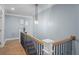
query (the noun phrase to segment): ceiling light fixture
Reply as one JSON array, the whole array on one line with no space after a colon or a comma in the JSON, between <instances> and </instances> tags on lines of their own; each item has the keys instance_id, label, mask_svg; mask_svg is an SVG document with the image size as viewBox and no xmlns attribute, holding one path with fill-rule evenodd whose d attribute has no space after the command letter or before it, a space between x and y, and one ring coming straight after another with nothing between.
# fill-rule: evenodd
<instances>
[{"instance_id":1,"label":"ceiling light fixture","mask_svg":"<svg viewBox=\"0 0 79 59\"><path fill-rule=\"evenodd\" d=\"M35 4L35 19L34 23L37 24L38 24L38 4Z\"/></svg>"},{"instance_id":2,"label":"ceiling light fixture","mask_svg":"<svg viewBox=\"0 0 79 59\"><path fill-rule=\"evenodd\" d=\"M15 8L11 8L11 10L15 10Z\"/></svg>"}]
</instances>

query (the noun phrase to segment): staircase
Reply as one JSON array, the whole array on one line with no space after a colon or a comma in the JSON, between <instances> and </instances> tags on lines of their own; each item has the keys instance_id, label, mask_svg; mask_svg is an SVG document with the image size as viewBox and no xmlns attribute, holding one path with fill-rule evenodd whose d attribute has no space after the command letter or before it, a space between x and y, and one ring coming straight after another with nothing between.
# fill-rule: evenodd
<instances>
[{"instance_id":1,"label":"staircase","mask_svg":"<svg viewBox=\"0 0 79 59\"><path fill-rule=\"evenodd\" d=\"M43 51L44 49L44 42L43 41L38 39L32 35L27 33L21 33L21 43L25 50L26 51L28 51L28 54L31 55L45 55L45 52ZM59 40L52 42L52 52L53 50L52 55L71 55L76 53L74 51L76 50L73 50L74 46L73 47L74 44L74 40L75 42L76 37L71 35L71 36L65 38L61 40ZM23 36L22 37L22 35L23 35Z\"/></svg>"}]
</instances>

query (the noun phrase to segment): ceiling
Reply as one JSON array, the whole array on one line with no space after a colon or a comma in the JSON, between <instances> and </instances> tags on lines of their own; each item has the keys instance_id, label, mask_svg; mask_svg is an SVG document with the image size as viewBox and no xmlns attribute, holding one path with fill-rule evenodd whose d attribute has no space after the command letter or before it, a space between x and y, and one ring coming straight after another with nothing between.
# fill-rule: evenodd
<instances>
[{"instance_id":1,"label":"ceiling","mask_svg":"<svg viewBox=\"0 0 79 59\"><path fill-rule=\"evenodd\" d=\"M2 7L4 7L6 15L7 14L13 14L26 16L33 16L34 14L35 8L35 4L1 4ZM46 9L54 5L50 4L38 4L38 12L42 12L41 11ZM15 10L11 10L11 8L15 8Z\"/></svg>"}]
</instances>

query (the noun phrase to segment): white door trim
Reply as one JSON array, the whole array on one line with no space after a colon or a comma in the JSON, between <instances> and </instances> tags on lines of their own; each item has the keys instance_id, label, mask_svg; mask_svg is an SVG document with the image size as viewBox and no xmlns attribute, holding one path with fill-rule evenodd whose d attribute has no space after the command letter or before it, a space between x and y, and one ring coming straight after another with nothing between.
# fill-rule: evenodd
<instances>
[{"instance_id":1,"label":"white door trim","mask_svg":"<svg viewBox=\"0 0 79 59\"><path fill-rule=\"evenodd\" d=\"M5 16L4 12L6 11L3 10L5 9L0 6L0 8L2 11L2 16L1 14L2 18L2 33L1 37L2 35L1 39L1 43L0 47L3 47L5 42L4 39L4 33L5 21Z\"/></svg>"}]
</instances>

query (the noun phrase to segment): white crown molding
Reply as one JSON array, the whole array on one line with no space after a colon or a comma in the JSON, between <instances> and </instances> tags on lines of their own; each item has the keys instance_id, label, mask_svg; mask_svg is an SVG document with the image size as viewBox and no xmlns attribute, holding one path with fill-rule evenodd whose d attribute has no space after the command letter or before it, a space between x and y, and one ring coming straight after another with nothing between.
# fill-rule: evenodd
<instances>
[{"instance_id":1,"label":"white crown molding","mask_svg":"<svg viewBox=\"0 0 79 59\"><path fill-rule=\"evenodd\" d=\"M20 17L32 18L32 16L27 16L15 14L5 13L5 15L15 16Z\"/></svg>"}]
</instances>

